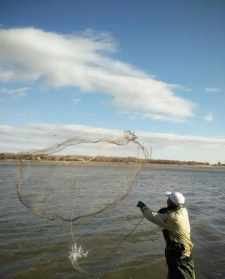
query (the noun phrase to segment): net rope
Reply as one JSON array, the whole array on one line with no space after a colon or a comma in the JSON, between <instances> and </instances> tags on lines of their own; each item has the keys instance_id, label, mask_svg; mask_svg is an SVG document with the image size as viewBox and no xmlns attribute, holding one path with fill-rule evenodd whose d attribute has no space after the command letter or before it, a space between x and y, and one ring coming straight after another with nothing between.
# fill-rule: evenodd
<instances>
[{"instance_id":1,"label":"net rope","mask_svg":"<svg viewBox=\"0 0 225 279\"><path fill-rule=\"evenodd\" d=\"M78 245L80 238L75 237L73 229L73 225L82 222L88 222L91 218L103 213L108 210L113 208L128 197L143 166L145 160L150 158L151 156L145 146L139 142L137 136L132 131L127 131L117 137L100 137L96 139L75 136L45 148L29 151L23 154L29 154L33 156L59 154L69 148L75 148L81 146L89 147L91 145L98 146L98 148L110 147L119 147L119 156L123 147L131 146L136 149L136 154L131 157L134 159L131 165L127 164L129 169L124 175L124 182L118 181L118 185L113 196L110 200L106 199L104 203L97 206L93 206L89 211L83 212L79 209L83 206L79 205L75 209L73 205L74 201L70 204L69 208L70 214L65 214L53 208L53 210L48 206L54 193L53 188L49 189L43 188L41 192L40 189L46 181L44 175L42 182L37 182L38 172L36 173L35 163L31 162L26 162L20 158L17 163L17 181L16 188L19 201L36 216L44 218L51 221L55 220L59 220L63 222L70 222L70 230L72 241L72 245L69 257L73 267L76 271L93 277L93 275L80 267L79 260L88 256L88 252L82 246ZM76 174L70 182L62 180L66 189L76 190L76 194L82 197L82 185L79 185ZM141 223L143 219L142 217L135 226L125 235L121 239L113 250L115 251L119 249L124 241L133 234ZM83 168L87 175L89 170L84 168L98 156L78 156ZM60 207L63 207L63 200L65 189L58 193L59 197ZM66 163L65 167L71 167L73 172L77 166L72 163ZM67 174L57 174L55 180L59 180ZM123 192L121 189L121 184L125 185ZM80 155L78 150L76 155ZM43 168L40 172L42 176ZM70 192L66 193L69 197ZM82 184L82 178L79 182ZM30 189L35 187L34 191ZM54 174L52 178L54 181Z\"/></svg>"}]
</instances>

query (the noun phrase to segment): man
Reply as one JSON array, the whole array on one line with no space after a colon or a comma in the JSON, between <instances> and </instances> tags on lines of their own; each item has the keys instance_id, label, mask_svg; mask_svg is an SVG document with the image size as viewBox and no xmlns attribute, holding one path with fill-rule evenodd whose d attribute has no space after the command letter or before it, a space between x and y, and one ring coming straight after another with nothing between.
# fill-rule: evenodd
<instances>
[{"instance_id":1,"label":"man","mask_svg":"<svg viewBox=\"0 0 225 279\"><path fill-rule=\"evenodd\" d=\"M141 210L145 218L157 225L162 229L163 234L166 244L165 254L168 268L168 279L195 279L194 264L192 258L192 251L193 245L191 240L190 231L190 226L188 214L187 210L184 206L185 202L185 198L182 193L178 192L167 192L167 208L162 208L157 212L152 211L151 209L146 206L143 202L139 201L137 205Z\"/></svg>"}]
</instances>

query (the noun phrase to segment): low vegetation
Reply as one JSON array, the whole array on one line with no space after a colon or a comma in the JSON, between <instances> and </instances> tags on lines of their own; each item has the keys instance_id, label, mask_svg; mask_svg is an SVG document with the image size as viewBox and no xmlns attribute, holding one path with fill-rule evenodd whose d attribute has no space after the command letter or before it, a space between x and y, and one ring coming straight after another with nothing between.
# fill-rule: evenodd
<instances>
[{"instance_id":1,"label":"low vegetation","mask_svg":"<svg viewBox=\"0 0 225 279\"><path fill-rule=\"evenodd\" d=\"M88 156L70 155L54 155L40 154L18 153L0 153L0 159L1 161L8 160L18 160L41 161L50 161L57 162L55 161L72 162L86 161L99 162L107 162L124 163L141 162L153 164L159 164L182 165L190 165L195 166L193 165L203 166L207 166L211 165L207 162L187 161L170 160L150 159L139 159L132 157L114 157L98 156L92 157ZM220 162L217 162L219 163L213 165L220 166L225 166L225 165Z\"/></svg>"}]
</instances>

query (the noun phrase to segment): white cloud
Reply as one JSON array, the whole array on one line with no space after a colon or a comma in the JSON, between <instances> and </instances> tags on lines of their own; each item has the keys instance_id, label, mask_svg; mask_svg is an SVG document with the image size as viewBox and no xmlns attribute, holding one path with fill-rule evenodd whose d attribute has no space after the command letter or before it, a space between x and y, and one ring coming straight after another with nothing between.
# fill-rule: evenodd
<instances>
[{"instance_id":1,"label":"white cloud","mask_svg":"<svg viewBox=\"0 0 225 279\"><path fill-rule=\"evenodd\" d=\"M24 87L20 88L16 88L12 89L6 88L1 88L0 91L0 95L6 95L10 96L23 97L27 95L27 91L31 88L27 87Z\"/></svg>"},{"instance_id":2,"label":"white cloud","mask_svg":"<svg viewBox=\"0 0 225 279\"><path fill-rule=\"evenodd\" d=\"M73 100L72 100L75 105L79 103L80 103L81 99L79 98L73 98Z\"/></svg>"},{"instance_id":3,"label":"white cloud","mask_svg":"<svg viewBox=\"0 0 225 279\"><path fill-rule=\"evenodd\" d=\"M204 120L208 122L212 122L214 119L213 115L214 114L210 113L206 115L205 114Z\"/></svg>"},{"instance_id":4,"label":"white cloud","mask_svg":"<svg viewBox=\"0 0 225 279\"><path fill-rule=\"evenodd\" d=\"M104 138L113 139L121 136L122 131L118 130L112 130L93 127L80 125L64 125L40 124L38 125L29 125L20 127L4 125L0 125L0 152L14 152L36 150L45 148L72 138L79 140L90 140ZM182 135L159 133L141 132L137 132L140 141L143 142L148 149L152 148L153 152L153 159L160 159L187 160L216 162L219 161L224 162L225 146L225 138L213 137L181 136ZM91 150L91 146L85 145L78 145L72 147L69 152L73 153L80 152L83 154L87 154L95 152L95 154L113 155L117 155L121 156L123 154L128 155L137 150L124 148L115 150L106 145L98 146L98 150L93 150L94 146Z\"/></svg>"},{"instance_id":5,"label":"white cloud","mask_svg":"<svg viewBox=\"0 0 225 279\"><path fill-rule=\"evenodd\" d=\"M111 95L114 105L121 110L138 114L157 119L162 119L183 120L193 116L193 103L186 99L177 96L175 91L180 88L159 80L128 64L115 59L111 57L110 53L115 50L115 45L112 39L104 35L99 37L92 34L84 35L64 35L45 31L33 28L18 28L16 29L0 29L0 80L5 82L21 80L27 82L36 81L45 82L51 87L74 86L78 87L85 92L98 92Z\"/></svg>"},{"instance_id":6,"label":"white cloud","mask_svg":"<svg viewBox=\"0 0 225 279\"><path fill-rule=\"evenodd\" d=\"M219 88L215 88L217 87L211 88L212 87L208 88L205 88L205 91L208 92L213 93L217 93L223 91Z\"/></svg>"},{"instance_id":7,"label":"white cloud","mask_svg":"<svg viewBox=\"0 0 225 279\"><path fill-rule=\"evenodd\" d=\"M7 69L4 68L4 69L0 67L0 81L5 82L7 82L14 79L13 78L14 75L13 71L11 71Z\"/></svg>"}]
</instances>

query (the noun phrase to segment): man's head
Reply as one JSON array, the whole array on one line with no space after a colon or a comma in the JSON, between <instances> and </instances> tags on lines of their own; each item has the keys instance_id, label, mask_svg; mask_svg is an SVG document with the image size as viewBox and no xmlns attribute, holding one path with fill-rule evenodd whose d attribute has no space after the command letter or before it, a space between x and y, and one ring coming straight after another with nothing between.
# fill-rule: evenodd
<instances>
[{"instance_id":1,"label":"man's head","mask_svg":"<svg viewBox=\"0 0 225 279\"><path fill-rule=\"evenodd\" d=\"M166 192L167 198L168 196L167 203L168 207L181 207L183 206L185 202L185 198L182 193L178 192Z\"/></svg>"}]
</instances>

